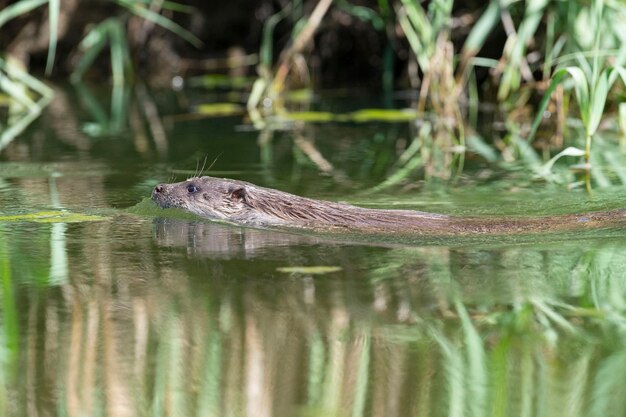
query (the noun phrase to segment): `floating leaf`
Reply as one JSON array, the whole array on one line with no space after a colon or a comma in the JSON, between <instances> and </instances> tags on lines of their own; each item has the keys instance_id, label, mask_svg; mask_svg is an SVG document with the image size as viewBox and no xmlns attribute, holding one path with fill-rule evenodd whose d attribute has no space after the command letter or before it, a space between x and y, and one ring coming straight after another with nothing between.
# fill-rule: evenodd
<instances>
[{"instance_id":1,"label":"floating leaf","mask_svg":"<svg viewBox=\"0 0 626 417\"><path fill-rule=\"evenodd\" d=\"M304 88L287 92L285 95L286 100L296 103L308 103L312 101L313 97L313 93L311 89Z\"/></svg>"},{"instance_id":2,"label":"floating leaf","mask_svg":"<svg viewBox=\"0 0 626 417\"><path fill-rule=\"evenodd\" d=\"M211 103L209 104L202 104L196 107L196 112L203 115L208 116L221 116L234 115L241 114L244 110L243 106L237 104L229 103Z\"/></svg>"},{"instance_id":3,"label":"floating leaf","mask_svg":"<svg viewBox=\"0 0 626 417\"><path fill-rule=\"evenodd\" d=\"M306 112L294 112L285 114L285 118L289 120L307 122L329 122L335 120L335 114L328 112L324 112L308 111Z\"/></svg>"},{"instance_id":4,"label":"floating leaf","mask_svg":"<svg viewBox=\"0 0 626 417\"><path fill-rule=\"evenodd\" d=\"M352 120L356 122L366 122L375 121L394 122L410 121L417 118L417 111L412 109L364 109L352 113L349 115Z\"/></svg>"},{"instance_id":5,"label":"floating leaf","mask_svg":"<svg viewBox=\"0 0 626 417\"><path fill-rule=\"evenodd\" d=\"M307 122L398 122L403 122L415 120L418 116L417 111L410 109L363 109L352 113L342 114L335 114L330 112L312 111L287 113L283 117L289 120Z\"/></svg>"},{"instance_id":6,"label":"floating leaf","mask_svg":"<svg viewBox=\"0 0 626 417\"><path fill-rule=\"evenodd\" d=\"M12 215L0 215L0 222L8 222L29 221L41 223L75 223L80 222L101 221L107 219L104 217L95 215L91 215L76 213L72 213L64 211L42 211L42 212Z\"/></svg>"},{"instance_id":7,"label":"floating leaf","mask_svg":"<svg viewBox=\"0 0 626 417\"><path fill-rule=\"evenodd\" d=\"M341 271L343 268L336 266L295 266L291 267L281 267L277 268L277 272L289 273L306 274L310 274L319 275L324 274Z\"/></svg>"},{"instance_id":8,"label":"floating leaf","mask_svg":"<svg viewBox=\"0 0 626 417\"><path fill-rule=\"evenodd\" d=\"M94 215L90 215L77 213L65 213L64 215L57 217L50 217L33 220L40 223L76 223L89 222L102 221L106 219L106 217Z\"/></svg>"}]
</instances>

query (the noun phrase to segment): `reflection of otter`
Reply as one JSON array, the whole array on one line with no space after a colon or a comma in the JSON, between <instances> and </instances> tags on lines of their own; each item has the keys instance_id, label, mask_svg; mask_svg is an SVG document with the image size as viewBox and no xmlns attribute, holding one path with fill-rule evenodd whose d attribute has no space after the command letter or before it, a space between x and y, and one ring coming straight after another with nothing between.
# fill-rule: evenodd
<instances>
[{"instance_id":1,"label":"reflection of otter","mask_svg":"<svg viewBox=\"0 0 626 417\"><path fill-rule=\"evenodd\" d=\"M349 230L378 233L437 235L502 234L553 232L610 226L626 221L626 211L595 212L582 215L569 215L528 218L503 218L456 217L416 211L367 209L350 205L306 198L236 180L214 178L205 176L192 178L183 182L157 185L152 194L152 199L163 208L181 208L206 218L259 227L278 226L320 230Z\"/></svg>"},{"instance_id":2,"label":"reflection of otter","mask_svg":"<svg viewBox=\"0 0 626 417\"><path fill-rule=\"evenodd\" d=\"M310 236L285 233L278 233L266 230L241 228L205 222L192 222L185 220L164 218L155 220L155 236L160 246L169 247L186 247L190 255L204 257L223 259L242 258L246 259L264 255L266 251L276 247L292 247L298 245L311 245L320 243L320 239Z\"/></svg>"}]
</instances>

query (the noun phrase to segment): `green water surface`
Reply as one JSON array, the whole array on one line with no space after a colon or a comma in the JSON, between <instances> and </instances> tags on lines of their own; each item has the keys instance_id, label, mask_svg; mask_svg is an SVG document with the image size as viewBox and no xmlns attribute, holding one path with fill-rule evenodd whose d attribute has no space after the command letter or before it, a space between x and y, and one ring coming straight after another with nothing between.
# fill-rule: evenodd
<instances>
[{"instance_id":1,"label":"green water surface","mask_svg":"<svg viewBox=\"0 0 626 417\"><path fill-rule=\"evenodd\" d=\"M84 96L71 90L60 90L42 118L0 152L0 414L10 416L386 416L625 416L626 398L623 394L626 371L626 230L615 228L539 236L457 239L329 236L251 229L213 223L153 206L147 199L156 183L193 176L204 165L204 174L240 179L306 196L351 202L369 207L414 209L459 215L545 215L625 208L624 188L609 188L590 194L540 182L522 182L479 159L469 158L463 171L448 178L415 179L376 193L367 192L385 179L396 158L398 141L411 139L414 123L305 123L272 131L255 131L245 116L189 117L189 108L211 99L188 93L150 93L161 115L159 124L144 115L145 102L131 96L120 119L97 118ZM354 111L364 104L331 101L318 104L323 111ZM332 166L325 170L319 156ZM108 101L95 102L107 110Z\"/></svg>"}]
</instances>

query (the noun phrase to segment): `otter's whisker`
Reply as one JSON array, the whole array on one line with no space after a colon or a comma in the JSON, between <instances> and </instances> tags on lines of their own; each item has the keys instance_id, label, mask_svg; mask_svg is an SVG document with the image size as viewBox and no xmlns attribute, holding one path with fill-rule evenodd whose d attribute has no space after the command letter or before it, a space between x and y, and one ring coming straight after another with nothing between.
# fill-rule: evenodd
<instances>
[{"instance_id":1,"label":"otter's whisker","mask_svg":"<svg viewBox=\"0 0 626 417\"><path fill-rule=\"evenodd\" d=\"M204 171L208 157L208 153L207 155L205 155L204 161L202 167L199 172L197 176L200 177L201 177Z\"/></svg>"},{"instance_id":2,"label":"otter's whisker","mask_svg":"<svg viewBox=\"0 0 626 417\"><path fill-rule=\"evenodd\" d=\"M196 168L195 168L193 176L189 178L194 178L198 176L199 168L199 159L197 159L196 162Z\"/></svg>"},{"instance_id":3,"label":"otter's whisker","mask_svg":"<svg viewBox=\"0 0 626 417\"><path fill-rule=\"evenodd\" d=\"M220 152L213 161L208 168L207 171L210 171L211 169L217 161L219 158L223 153L224 152Z\"/></svg>"}]
</instances>

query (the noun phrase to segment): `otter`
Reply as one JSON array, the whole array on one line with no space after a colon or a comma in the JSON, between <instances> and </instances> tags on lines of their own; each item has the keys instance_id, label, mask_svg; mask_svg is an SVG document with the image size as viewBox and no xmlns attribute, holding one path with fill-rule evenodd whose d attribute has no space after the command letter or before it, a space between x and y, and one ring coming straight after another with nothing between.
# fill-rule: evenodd
<instances>
[{"instance_id":1,"label":"otter","mask_svg":"<svg viewBox=\"0 0 626 417\"><path fill-rule=\"evenodd\" d=\"M410 234L438 236L485 234L515 234L568 231L583 228L595 228L613 226L626 222L626 211L622 210L589 213L581 215L562 215L542 217L499 218L461 217L407 210L370 209L347 204L307 198L237 180L205 176L191 178L182 182L156 185L152 193L152 200L162 208L179 208L208 219L255 227L281 227L307 229L318 231L350 231L376 233Z\"/></svg>"}]
</instances>

